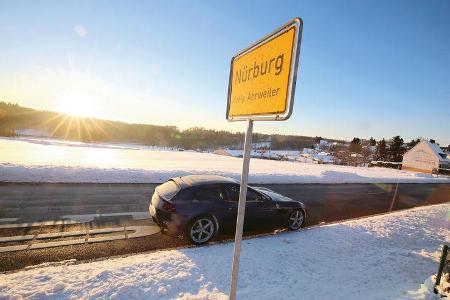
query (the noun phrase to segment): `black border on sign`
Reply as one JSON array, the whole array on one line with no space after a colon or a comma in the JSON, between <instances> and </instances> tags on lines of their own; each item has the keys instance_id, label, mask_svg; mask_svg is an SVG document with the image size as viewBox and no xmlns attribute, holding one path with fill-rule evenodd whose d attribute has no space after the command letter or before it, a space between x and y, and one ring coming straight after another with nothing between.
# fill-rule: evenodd
<instances>
[{"instance_id":1,"label":"black border on sign","mask_svg":"<svg viewBox=\"0 0 450 300\"><path fill-rule=\"evenodd\" d=\"M280 121L287 120L291 116L293 109L295 90L299 60L299 53L300 53L303 22L301 18L294 18L294 19L267 35L257 41L232 57L230 67L230 68L227 103L226 116L226 120L231 121L255 120L262 121L271 121L275 120ZM279 112L259 114L253 114L237 116L230 116L229 114L231 98L232 86L233 64L234 60L256 49L280 35L288 31L293 28L295 29L294 38L294 43L292 51L291 60L290 71L288 83L288 92L286 96L286 104L284 112Z\"/></svg>"}]
</instances>

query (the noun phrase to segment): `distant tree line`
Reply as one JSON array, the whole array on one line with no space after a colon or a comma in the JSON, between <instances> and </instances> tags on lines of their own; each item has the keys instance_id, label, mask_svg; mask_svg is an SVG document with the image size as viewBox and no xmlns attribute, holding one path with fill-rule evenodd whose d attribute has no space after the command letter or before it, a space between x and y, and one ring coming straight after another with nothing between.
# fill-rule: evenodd
<instances>
[{"instance_id":1,"label":"distant tree line","mask_svg":"<svg viewBox=\"0 0 450 300\"><path fill-rule=\"evenodd\" d=\"M195 127L180 131L176 126L163 126L143 124L135 124L91 118L72 117L68 115L49 111L40 111L5 102L0 101L0 136L15 136L17 131L31 129L38 130L50 137L87 142L103 142L138 143L146 145L166 147L177 147L188 149L210 150L225 147L242 149L244 133L240 132L233 132ZM255 142L262 141L269 141L273 150L299 150L305 148L312 148L322 140L326 140L330 143L337 142L330 147L329 152L342 164L356 165L365 164L371 160L394 162L401 162L404 153L420 142L420 138L414 139L407 143L399 136L395 136L390 140L381 139L377 142L372 136L368 141L355 137L349 144L340 140L295 135L267 134L254 133L253 139Z\"/></svg>"},{"instance_id":2,"label":"distant tree line","mask_svg":"<svg viewBox=\"0 0 450 300\"><path fill-rule=\"evenodd\" d=\"M372 136L369 140L363 140L355 136L348 146L342 144L331 147L330 152L335 158L335 163L347 165L367 165L371 160L393 163L397 163L402 162L404 153L413 147L421 141L421 138L412 139L409 143L405 143L403 138L399 136L394 136L391 140L382 139L377 142ZM435 143L435 139L430 139L430 142Z\"/></svg>"},{"instance_id":3,"label":"distant tree line","mask_svg":"<svg viewBox=\"0 0 450 300\"><path fill-rule=\"evenodd\" d=\"M38 130L53 138L57 138L87 142L122 142L139 143L147 145L167 147L178 147L186 149L214 149L222 147L241 147L244 139L244 134L240 132L232 132L221 130L216 130L197 127L181 130L174 126L162 126L143 124L135 124L91 118L72 117L65 114L47 111L40 111L5 102L0 102L0 136L14 136L18 130L31 129ZM271 140L272 149L291 149L295 150L313 147L319 137L312 137L293 135L283 135L277 134L273 135L254 133L254 141ZM337 140L325 139L332 142Z\"/></svg>"},{"instance_id":4,"label":"distant tree line","mask_svg":"<svg viewBox=\"0 0 450 300\"><path fill-rule=\"evenodd\" d=\"M409 143L405 143L403 138L399 136L394 136L389 142L384 139L380 140L376 145L375 160L379 161L396 162L401 162L403 158L403 154L418 144L421 140L420 138L412 139ZM431 139L430 138L430 142L435 143L435 140Z\"/></svg>"}]
</instances>

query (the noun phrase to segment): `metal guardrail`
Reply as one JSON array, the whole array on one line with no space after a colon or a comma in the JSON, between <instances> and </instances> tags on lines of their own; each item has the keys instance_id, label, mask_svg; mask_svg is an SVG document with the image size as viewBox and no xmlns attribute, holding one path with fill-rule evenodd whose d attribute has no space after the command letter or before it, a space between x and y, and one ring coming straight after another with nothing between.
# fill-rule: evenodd
<instances>
[{"instance_id":1,"label":"metal guardrail","mask_svg":"<svg viewBox=\"0 0 450 300\"><path fill-rule=\"evenodd\" d=\"M88 229L81 231L55 232L51 233L39 233L27 235L17 236L0 237L0 253L9 252L29 250L75 245L111 241L123 239L128 239L142 237L152 235L160 232L160 227L152 225L148 226L145 226L129 226L95 229ZM2 246L2 243L12 243L22 242L17 245Z\"/></svg>"}]
</instances>

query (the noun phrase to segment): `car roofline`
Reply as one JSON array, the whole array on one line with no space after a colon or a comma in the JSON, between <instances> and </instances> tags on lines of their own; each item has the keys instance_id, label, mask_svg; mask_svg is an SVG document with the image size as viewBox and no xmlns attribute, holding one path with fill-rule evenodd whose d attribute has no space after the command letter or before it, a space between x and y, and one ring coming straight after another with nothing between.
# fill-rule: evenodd
<instances>
[{"instance_id":1,"label":"car roofline","mask_svg":"<svg viewBox=\"0 0 450 300\"><path fill-rule=\"evenodd\" d=\"M223 176L215 175L188 175L184 176L180 176L169 179L173 181L182 189L201 185L212 184L231 184L229 183L239 184L239 181L232 178Z\"/></svg>"}]
</instances>

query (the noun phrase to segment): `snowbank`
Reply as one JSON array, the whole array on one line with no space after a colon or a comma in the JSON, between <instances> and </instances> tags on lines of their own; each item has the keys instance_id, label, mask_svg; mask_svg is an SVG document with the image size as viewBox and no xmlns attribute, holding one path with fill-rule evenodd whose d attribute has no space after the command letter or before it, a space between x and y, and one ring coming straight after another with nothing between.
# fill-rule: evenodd
<instances>
[{"instance_id":1,"label":"snowbank","mask_svg":"<svg viewBox=\"0 0 450 300\"><path fill-rule=\"evenodd\" d=\"M190 174L218 174L239 179L242 166L242 159L234 157L189 151L172 151L156 150L144 146L138 147L134 145L94 145L77 142L59 142L35 139L31 140L0 139L0 182L63 182L126 183L158 183L163 182L172 177ZM250 183L383 183L410 182L414 183L435 182L450 183L450 177L436 177L432 175L384 168L368 168L304 163L298 162L277 161L258 159L252 159L250 166Z\"/></svg>"},{"instance_id":2,"label":"snowbank","mask_svg":"<svg viewBox=\"0 0 450 300\"><path fill-rule=\"evenodd\" d=\"M436 272L442 243L449 242L449 216L450 204L442 204L389 214L307 229L299 232L282 233L277 235L251 239L243 241L238 292L239 299L421 299L429 296L421 284L432 274ZM139 298L154 299L227 299L233 243L225 243L211 246L156 252L75 265L73 261L66 264L45 265L14 273L0 275L0 297L60 298L125 299Z\"/></svg>"},{"instance_id":3,"label":"snowbank","mask_svg":"<svg viewBox=\"0 0 450 300\"><path fill-rule=\"evenodd\" d=\"M28 166L6 163L0 163L0 182L31 182L76 183L160 183L174 177L192 174L213 174L227 176L239 180L240 176L241 160L231 158L227 164L220 164L221 157L217 159L210 154L206 154L203 163L208 162L209 166L205 168L197 167L194 159L191 166L185 168L176 166L172 168L166 168L156 161L152 169L144 168L140 169L124 168L102 168L46 165ZM437 177L432 175L382 168L363 168L329 165L322 165L302 163L269 161L253 159L251 163L249 179L250 184L314 183L331 183L335 184L346 183L450 183L450 177L442 176Z\"/></svg>"},{"instance_id":4,"label":"snowbank","mask_svg":"<svg viewBox=\"0 0 450 300\"><path fill-rule=\"evenodd\" d=\"M419 289L410 293L410 294L416 296L411 298L414 299L421 299L436 300L443 299L445 295L447 298L450 294L448 291L444 291L444 288L449 288L450 286L449 282L445 281L444 277L441 280L441 285L437 287L437 294L434 293L434 288L436 280L436 274L435 274L426 279L424 283L420 285Z\"/></svg>"}]
</instances>

